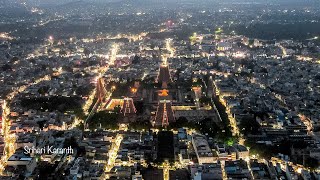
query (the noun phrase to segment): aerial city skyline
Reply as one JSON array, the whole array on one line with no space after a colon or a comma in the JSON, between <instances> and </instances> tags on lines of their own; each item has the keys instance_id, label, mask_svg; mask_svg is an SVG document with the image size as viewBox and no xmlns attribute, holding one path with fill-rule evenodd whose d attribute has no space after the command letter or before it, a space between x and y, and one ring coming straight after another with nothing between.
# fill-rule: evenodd
<instances>
[{"instance_id":1,"label":"aerial city skyline","mask_svg":"<svg viewBox=\"0 0 320 180\"><path fill-rule=\"evenodd\" d=\"M181 180L225 180L229 179L320 180L320 2L316 0L163 0L0 0L0 179L62 180L66 179Z\"/></svg>"}]
</instances>

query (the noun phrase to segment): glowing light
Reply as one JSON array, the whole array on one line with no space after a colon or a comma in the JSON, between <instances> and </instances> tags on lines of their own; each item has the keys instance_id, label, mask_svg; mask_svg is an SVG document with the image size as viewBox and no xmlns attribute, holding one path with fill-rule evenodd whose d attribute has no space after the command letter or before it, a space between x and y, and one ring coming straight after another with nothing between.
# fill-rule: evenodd
<instances>
[{"instance_id":1,"label":"glowing light","mask_svg":"<svg viewBox=\"0 0 320 180\"><path fill-rule=\"evenodd\" d=\"M105 168L105 172L110 172L113 167L115 163L120 146L121 143L123 139L123 136L120 134L118 134L115 139L114 143L113 143L109 152L108 151L109 157L107 164Z\"/></svg>"},{"instance_id":2,"label":"glowing light","mask_svg":"<svg viewBox=\"0 0 320 180\"><path fill-rule=\"evenodd\" d=\"M297 171L300 175L302 172L302 168L298 168Z\"/></svg>"},{"instance_id":3,"label":"glowing light","mask_svg":"<svg viewBox=\"0 0 320 180\"><path fill-rule=\"evenodd\" d=\"M137 91L137 88L131 88L131 92L134 93L138 92Z\"/></svg>"},{"instance_id":4,"label":"glowing light","mask_svg":"<svg viewBox=\"0 0 320 180\"><path fill-rule=\"evenodd\" d=\"M158 94L159 96L164 97L168 96L168 93L169 91L165 89L161 90Z\"/></svg>"},{"instance_id":5,"label":"glowing light","mask_svg":"<svg viewBox=\"0 0 320 180\"><path fill-rule=\"evenodd\" d=\"M14 38L12 37L7 33L0 33L0 39L4 39L11 40Z\"/></svg>"},{"instance_id":6,"label":"glowing light","mask_svg":"<svg viewBox=\"0 0 320 180\"><path fill-rule=\"evenodd\" d=\"M169 52L169 57L174 57L175 51L175 49L171 46L172 40L173 39L168 38L170 39L166 39L166 48Z\"/></svg>"}]
</instances>

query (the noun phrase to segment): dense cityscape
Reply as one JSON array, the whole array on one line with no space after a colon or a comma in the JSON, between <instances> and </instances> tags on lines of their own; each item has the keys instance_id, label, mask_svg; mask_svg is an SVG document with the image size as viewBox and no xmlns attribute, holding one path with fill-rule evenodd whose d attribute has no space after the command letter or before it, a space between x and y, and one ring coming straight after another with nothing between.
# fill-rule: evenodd
<instances>
[{"instance_id":1,"label":"dense cityscape","mask_svg":"<svg viewBox=\"0 0 320 180\"><path fill-rule=\"evenodd\" d=\"M77 179L166 180L224 180L228 179L313 180L320 179L320 4L317 0L228 0L224 1L214 0L33 0L0 0L0 155L0 179L71 180Z\"/></svg>"}]
</instances>

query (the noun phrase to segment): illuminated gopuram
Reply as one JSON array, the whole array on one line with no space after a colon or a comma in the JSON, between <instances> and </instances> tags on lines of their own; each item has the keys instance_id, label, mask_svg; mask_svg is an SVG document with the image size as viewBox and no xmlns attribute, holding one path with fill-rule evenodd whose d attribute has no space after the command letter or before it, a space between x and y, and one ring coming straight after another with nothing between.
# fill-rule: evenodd
<instances>
[{"instance_id":1,"label":"illuminated gopuram","mask_svg":"<svg viewBox=\"0 0 320 180\"><path fill-rule=\"evenodd\" d=\"M131 98L124 98L123 103L121 110L121 112L123 115L124 116L131 116L136 114L136 109L134 105L133 99Z\"/></svg>"},{"instance_id":2,"label":"illuminated gopuram","mask_svg":"<svg viewBox=\"0 0 320 180\"><path fill-rule=\"evenodd\" d=\"M170 124L168 123L174 121L174 116L172 108L172 103L170 101L166 100L160 100L158 106L155 121L155 126L160 127L166 127Z\"/></svg>"},{"instance_id":3,"label":"illuminated gopuram","mask_svg":"<svg viewBox=\"0 0 320 180\"><path fill-rule=\"evenodd\" d=\"M168 98L168 93L169 91L165 89L158 91L159 100L156 114L154 124L157 127L166 127L170 124L168 123L175 121L174 114L172 108L172 103Z\"/></svg>"},{"instance_id":4,"label":"illuminated gopuram","mask_svg":"<svg viewBox=\"0 0 320 180\"><path fill-rule=\"evenodd\" d=\"M157 80L158 83L161 83L162 87L163 88L167 88L167 84L171 82L172 81L171 78L169 68L167 61L167 57L166 56L162 56L162 64L160 66L159 72Z\"/></svg>"},{"instance_id":5,"label":"illuminated gopuram","mask_svg":"<svg viewBox=\"0 0 320 180\"><path fill-rule=\"evenodd\" d=\"M98 101L102 102L106 100L105 98L107 93L106 88L105 90L105 86L104 79L102 78L98 78L97 81L96 94L96 98L97 96Z\"/></svg>"},{"instance_id":6,"label":"illuminated gopuram","mask_svg":"<svg viewBox=\"0 0 320 180\"><path fill-rule=\"evenodd\" d=\"M133 99L127 97L120 101L122 101L121 109L120 111L121 115L119 121L123 123L125 123L134 122L136 119L136 113L137 111L135 107Z\"/></svg>"},{"instance_id":7,"label":"illuminated gopuram","mask_svg":"<svg viewBox=\"0 0 320 180\"><path fill-rule=\"evenodd\" d=\"M155 117L153 122L155 127L167 127L170 123L175 121L174 113L172 109L172 97L169 93L168 86L169 83L172 83L172 81L169 68L167 61L167 56L163 54L162 58L162 62L159 69L159 73L157 79L157 83L161 83L161 89L157 91L157 100L158 105Z\"/></svg>"}]
</instances>

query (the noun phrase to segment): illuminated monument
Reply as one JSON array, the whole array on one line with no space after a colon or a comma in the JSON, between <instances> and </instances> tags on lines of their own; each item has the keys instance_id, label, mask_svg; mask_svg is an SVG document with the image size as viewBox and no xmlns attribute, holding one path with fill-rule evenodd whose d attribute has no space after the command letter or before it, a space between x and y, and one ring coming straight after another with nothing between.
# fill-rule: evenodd
<instances>
[{"instance_id":1,"label":"illuminated monument","mask_svg":"<svg viewBox=\"0 0 320 180\"><path fill-rule=\"evenodd\" d=\"M99 102L103 102L107 99L105 99L107 92L105 88L105 86L104 79L102 78L98 78L97 81L96 90L97 88L96 92L96 96Z\"/></svg>"},{"instance_id":2,"label":"illuminated monument","mask_svg":"<svg viewBox=\"0 0 320 180\"><path fill-rule=\"evenodd\" d=\"M172 82L169 70L169 67L167 63L167 57L163 56L162 59L162 65L161 63L160 68L157 80L158 83L161 83L162 87L163 88L167 88L167 84L171 82Z\"/></svg>"},{"instance_id":3,"label":"illuminated monument","mask_svg":"<svg viewBox=\"0 0 320 180\"><path fill-rule=\"evenodd\" d=\"M167 84L172 82L167 62L167 58L163 55L162 63L160 66L160 68L157 80L158 83L161 83L162 90L158 90L158 96L159 98L157 110L154 122L155 127L166 127L170 124L169 123L174 121L175 120L174 115L172 108L172 103L170 99L169 92L169 90L167 90Z\"/></svg>"},{"instance_id":4,"label":"illuminated monument","mask_svg":"<svg viewBox=\"0 0 320 180\"><path fill-rule=\"evenodd\" d=\"M123 115L124 116L131 116L136 114L136 109L134 105L133 99L131 98L124 98L123 103L121 110L121 112Z\"/></svg>"},{"instance_id":5,"label":"illuminated monument","mask_svg":"<svg viewBox=\"0 0 320 180\"><path fill-rule=\"evenodd\" d=\"M155 120L155 126L159 127L160 126L162 127L166 127L170 124L168 123L174 121L174 114L172 109L172 105L171 101L166 100L162 100L160 101L159 101L156 115Z\"/></svg>"},{"instance_id":6,"label":"illuminated monument","mask_svg":"<svg viewBox=\"0 0 320 180\"><path fill-rule=\"evenodd\" d=\"M167 127L169 124L169 123L174 121L175 120L174 115L172 108L172 102L166 97L168 97L168 93L169 91L165 89L159 91L158 95L160 99L158 103L158 106L155 119L155 126Z\"/></svg>"}]
</instances>

